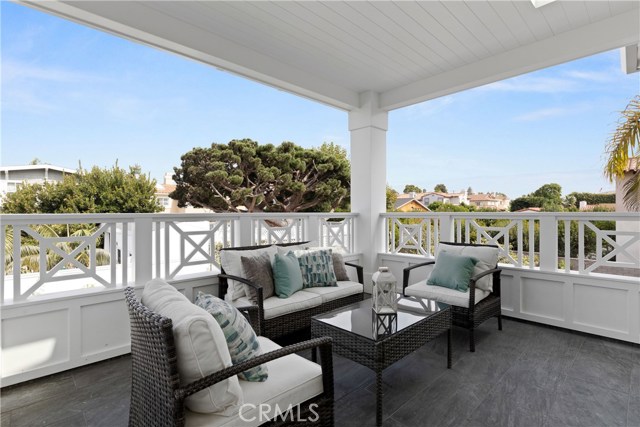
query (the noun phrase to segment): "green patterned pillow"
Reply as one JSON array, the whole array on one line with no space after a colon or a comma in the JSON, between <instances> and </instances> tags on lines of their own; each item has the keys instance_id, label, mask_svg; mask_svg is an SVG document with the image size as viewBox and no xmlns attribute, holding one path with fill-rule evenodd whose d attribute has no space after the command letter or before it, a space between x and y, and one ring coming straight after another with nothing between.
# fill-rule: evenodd
<instances>
[{"instance_id":1,"label":"green patterned pillow","mask_svg":"<svg viewBox=\"0 0 640 427\"><path fill-rule=\"evenodd\" d=\"M233 364L237 364L262 354L259 342L254 331L244 316L234 307L225 301L212 295L199 292L195 304L204 309L213 316L220 326L225 336ZM262 382L267 380L268 376L267 365L263 364L240 373L237 377L243 380L255 382Z\"/></svg>"},{"instance_id":2,"label":"green patterned pillow","mask_svg":"<svg viewBox=\"0 0 640 427\"><path fill-rule=\"evenodd\" d=\"M303 288L318 287L337 286L337 279L333 268L332 253L331 249L320 249L322 250L304 251L295 251L303 278Z\"/></svg>"}]
</instances>

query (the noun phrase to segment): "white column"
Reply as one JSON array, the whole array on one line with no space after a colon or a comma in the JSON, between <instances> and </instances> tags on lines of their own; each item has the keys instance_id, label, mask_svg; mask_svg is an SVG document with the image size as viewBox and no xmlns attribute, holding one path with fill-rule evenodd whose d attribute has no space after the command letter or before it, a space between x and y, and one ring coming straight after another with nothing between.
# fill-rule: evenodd
<instances>
[{"instance_id":1,"label":"white column","mask_svg":"<svg viewBox=\"0 0 640 427\"><path fill-rule=\"evenodd\" d=\"M377 254L384 249L384 221L380 216L386 209L386 133L388 126L388 113L379 109L379 93L367 92L360 95L360 108L349 113L349 128L351 135L351 210L359 214L356 220L356 251L363 254L363 261L365 284L370 286L372 273L377 270Z\"/></svg>"}]
</instances>

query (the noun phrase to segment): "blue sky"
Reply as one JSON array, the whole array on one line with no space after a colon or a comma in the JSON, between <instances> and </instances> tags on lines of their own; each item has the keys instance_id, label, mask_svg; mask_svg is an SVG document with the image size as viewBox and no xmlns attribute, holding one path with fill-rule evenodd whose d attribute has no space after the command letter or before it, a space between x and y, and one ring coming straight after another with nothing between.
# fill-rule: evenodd
<instances>
[{"instance_id":1,"label":"blue sky","mask_svg":"<svg viewBox=\"0 0 640 427\"><path fill-rule=\"evenodd\" d=\"M180 155L195 147L247 137L263 143L278 143L288 140L309 148L330 140L348 149L347 113L145 46L139 45L10 2L0 1L2 26L1 165L25 164L36 157L47 163L75 168L81 160L83 167L138 164L158 180L180 162ZM409 182L431 190L436 183L444 183L451 191L471 187L476 191L501 191L515 198L551 181L562 185L564 194L574 191L599 191L613 188L602 176L603 151L607 137L615 127L619 112L640 89L638 75L623 75L617 50L391 112L389 121L387 174L389 183L399 191Z\"/></svg>"}]
</instances>

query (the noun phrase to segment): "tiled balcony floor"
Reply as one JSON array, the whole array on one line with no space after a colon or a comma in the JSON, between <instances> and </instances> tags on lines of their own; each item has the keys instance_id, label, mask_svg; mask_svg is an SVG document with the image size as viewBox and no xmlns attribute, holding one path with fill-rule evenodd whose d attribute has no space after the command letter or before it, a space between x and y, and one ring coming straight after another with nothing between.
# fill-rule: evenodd
<instances>
[{"instance_id":1,"label":"tiled balcony floor","mask_svg":"<svg viewBox=\"0 0 640 427\"><path fill-rule=\"evenodd\" d=\"M451 370L447 370L445 357L446 341L442 338L428 344L385 371L385 427L438 426L629 426L640 427L640 346L611 341L508 319L504 319L504 331L498 333L495 321L488 321L479 329L476 353L468 353L465 330L454 330L454 363ZM127 424L130 374L129 358L125 356L1 390L2 426L123 426ZM374 425L375 415L374 375L371 371L346 359L335 356L336 427Z\"/></svg>"}]
</instances>

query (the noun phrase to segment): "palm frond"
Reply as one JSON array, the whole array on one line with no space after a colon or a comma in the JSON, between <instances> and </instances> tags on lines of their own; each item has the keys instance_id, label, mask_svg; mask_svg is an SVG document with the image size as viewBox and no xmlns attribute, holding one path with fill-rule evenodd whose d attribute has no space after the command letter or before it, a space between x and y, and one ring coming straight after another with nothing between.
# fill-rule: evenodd
<instances>
[{"instance_id":1,"label":"palm frond","mask_svg":"<svg viewBox=\"0 0 640 427\"><path fill-rule=\"evenodd\" d=\"M629 167L630 159L636 158L640 157L640 95L636 95L630 102L621 114L617 127L607 144L606 151L607 160L604 169L605 176L612 182L618 179L623 179ZM631 210L638 210L638 203L633 201L639 199L637 193L638 189L637 178L629 180L633 183L624 186L624 203ZM633 208L628 204L630 203L636 208Z\"/></svg>"},{"instance_id":2,"label":"palm frond","mask_svg":"<svg viewBox=\"0 0 640 427\"><path fill-rule=\"evenodd\" d=\"M640 211L640 172L635 171L632 176L627 179L623 186L623 190L624 194L623 198L625 206L631 211Z\"/></svg>"}]
</instances>

